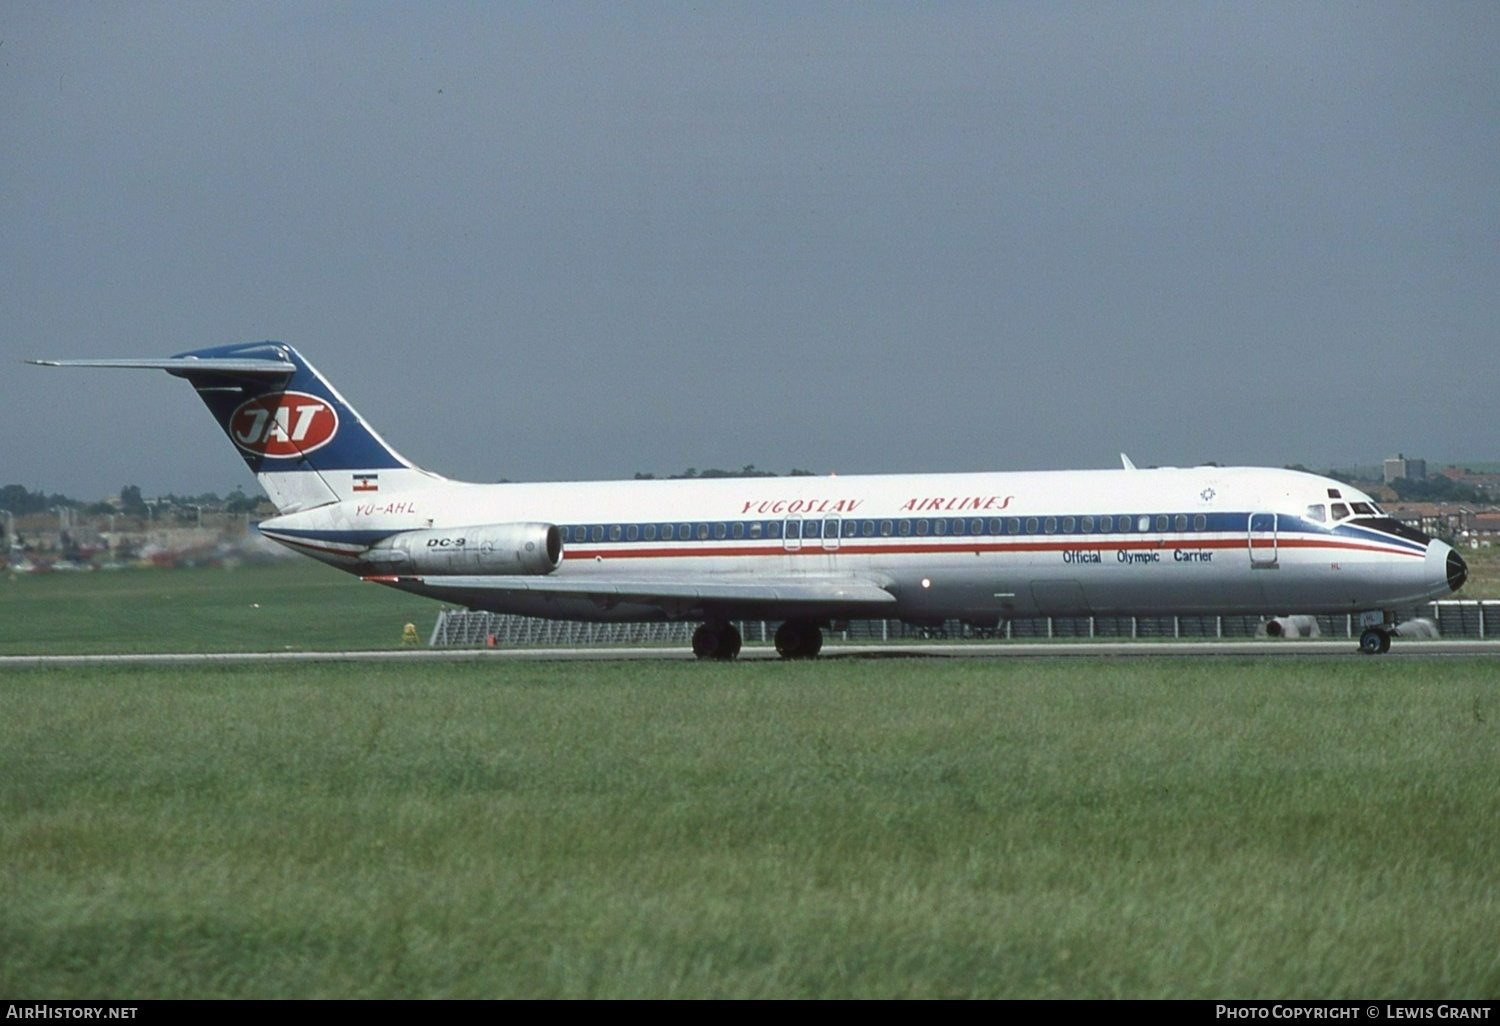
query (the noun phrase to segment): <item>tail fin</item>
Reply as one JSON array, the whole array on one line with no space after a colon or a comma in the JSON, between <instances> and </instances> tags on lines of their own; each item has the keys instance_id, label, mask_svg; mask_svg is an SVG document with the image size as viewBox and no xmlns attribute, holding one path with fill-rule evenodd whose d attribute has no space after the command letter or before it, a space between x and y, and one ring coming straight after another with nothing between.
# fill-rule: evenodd
<instances>
[{"instance_id":1,"label":"tail fin","mask_svg":"<svg viewBox=\"0 0 1500 1026\"><path fill-rule=\"evenodd\" d=\"M194 350L163 360L110 360L32 361L48 365L162 369L189 380L280 512L284 513L381 492L407 491L444 480L411 464L385 442L323 376L292 347L271 341Z\"/></svg>"}]
</instances>

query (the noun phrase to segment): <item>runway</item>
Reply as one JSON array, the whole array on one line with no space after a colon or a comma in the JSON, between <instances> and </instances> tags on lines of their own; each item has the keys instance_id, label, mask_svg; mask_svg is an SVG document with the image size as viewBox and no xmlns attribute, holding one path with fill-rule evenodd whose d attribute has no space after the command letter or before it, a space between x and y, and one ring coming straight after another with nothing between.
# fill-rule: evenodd
<instances>
[{"instance_id":1,"label":"runway","mask_svg":"<svg viewBox=\"0 0 1500 1026\"><path fill-rule=\"evenodd\" d=\"M819 659L861 659L924 658L946 659L1206 657L1343 658L1386 659L1420 657L1500 657L1500 640L1397 640L1388 655L1360 657L1355 639L1333 640L1023 642L826 644ZM161 665L221 665L270 663L361 662L404 662L693 660L688 647L618 647L592 646L583 648L426 649L212 653L154 653L0 656L0 670L37 667ZM739 661L779 660L773 646L744 646Z\"/></svg>"}]
</instances>

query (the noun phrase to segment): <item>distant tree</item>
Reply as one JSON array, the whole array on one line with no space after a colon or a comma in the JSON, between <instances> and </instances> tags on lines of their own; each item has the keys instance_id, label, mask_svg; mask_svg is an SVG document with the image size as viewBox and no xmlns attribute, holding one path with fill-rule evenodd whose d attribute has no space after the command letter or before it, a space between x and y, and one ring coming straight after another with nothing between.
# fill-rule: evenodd
<instances>
[{"instance_id":1,"label":"distant tree","mask_svg":"<svg viewBox=\"0 0 1500 1026\"><path fill-rule=\"evenodd\" d=\"M16 484L9 484L0 489L0 507L7 510L16 515L22 515L38 511L46 508L45 503L40 497L33 497L32 493L22 485Z\"/></svg>"},{"instance_id":2,"label":"distant tree","mask_svg":"<svg viewBox=\"0 0 1500 1026\"><path fill-rule=\"evenodd\" d=\"M242 514L252 512L259 504L259 498L248 498L241 487L237 486L224 500L224 510L231 514Z\"/></svg>"},{"instance_id":3,"label":"distant tree","mask_svg":"<svg viewBox=\"0 0 1500 1026\"><path fill-rule=\"evenodd\" d=\"M779 476L776 472L758 469L755 464L748 464L737 470L727 470L719 468L708 468L700 471L696 468L689 468L681 473L668 475L667 480L718 479L773 478ZM634 480L654 480L658 477L653 473L641 471L635 471ZM793 469L788 476L818 476L814 472Z\"/></svg>"},{"instance_id":4,"label":"distant tree","mask_svg":"<svg viewBox=\"0 0 1500 1026\"><path fill-rule=\"evenodd\" d=\"M1468 502L1477 504L1487 501L1483 495L1471 486L1457 482L1443 475L1438 475L1422 480L1399 478L1392 481L1390 487L1402 501Z\"/></svg>"},{"instance_id":5,"label":"distant tree","mask_svg":"<svg viewBox=\"0 0 1500 1026\"><path fill-rule=\"evenodd\" d=\"M133 516L146 516L148 511L147 507L142 497L140 488L136 485L130 484L123 487L119 494L121 511Z\"/></svg>"}]
</instances>

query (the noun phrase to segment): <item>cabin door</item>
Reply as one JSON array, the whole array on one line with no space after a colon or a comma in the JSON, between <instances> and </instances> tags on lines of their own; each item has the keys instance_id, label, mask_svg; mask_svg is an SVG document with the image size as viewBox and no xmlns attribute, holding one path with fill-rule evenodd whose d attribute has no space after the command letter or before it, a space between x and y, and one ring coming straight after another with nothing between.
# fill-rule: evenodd
<instances>
[{"instance_id":1,"label":"cabin door","mask_svg":"<svg viewBox=\"0 0 1500 1026\"><path fill-rule=\"evenodd\" d=\"M1278 566L1277 513L1252 513L1249 519L1248 534L1248 548L1251 566L1256 569L1265 569L1274 568Z\"/></svg>"}]
</instances>

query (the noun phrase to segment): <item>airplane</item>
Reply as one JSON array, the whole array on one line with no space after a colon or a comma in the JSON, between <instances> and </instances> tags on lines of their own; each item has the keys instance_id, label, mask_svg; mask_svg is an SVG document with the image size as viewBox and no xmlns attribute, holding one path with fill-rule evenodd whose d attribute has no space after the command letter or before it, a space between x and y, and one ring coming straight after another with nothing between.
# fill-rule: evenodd
<instances>
[{"instance_id":1,"label":"airplane","mask_svg":"<svg viewBox=\"0 0 1500 1026\"><path fill-rule=\"evenodd\" d=\"M852 619L896 619L929 627L953 619L988 628L1018 617L1058 616L1359 614L1361 653L1386 653L1396 632L1394 609L1460 589L1469 571L1458 551L1386 515L1370 496L1334 479L1283 469L1214 466L1137 469L1126 456L1116 470L496 484L460 483L422 469L396 452L293 346L269 341L198 349L164 359L31 360L38 365L163 370L192 384L278 510L258 528L268 538L366 580L474 610L586 621L698 620L692 647L699 659L734 659L742 644L733 620L780 620L775 647L784 658L816 657L828 625Z\"/></svg>"}]
</instances>

